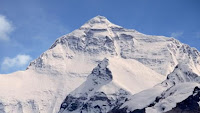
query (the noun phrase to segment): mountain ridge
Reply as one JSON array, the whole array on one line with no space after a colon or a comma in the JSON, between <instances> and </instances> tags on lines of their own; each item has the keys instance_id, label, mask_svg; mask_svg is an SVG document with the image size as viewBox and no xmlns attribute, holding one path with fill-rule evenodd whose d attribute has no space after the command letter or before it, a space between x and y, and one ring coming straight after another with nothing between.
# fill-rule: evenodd
<instances>
[{"instance_id":1,"label":"mountain ridge","mask_svg":"<svg viewBox=\"0 0 200 113\"><path fill-rule=\"evenodd\" d=\"M95 56L95 55L99 57L101 54L105 56L118 56L122 57L126 59L135 59L161 74L165 75L169 74L178 63L179 62L184 62L188 63L191 62L195 62L194 64L199 68L200 63L199 59L200 53L195 48L191 48L187 45L180 43L178 40L161 36L157 36L145 35L134 30L131 30L120 27L108 27L106 23L111 24L108 20L101 16L97 16L92 19L78 29L72 32L57 39L55 43L51 46L50 50L54 50L53 48L57 45L62 47L57 47L61 50L58 54L56 49L54 57L61 57L59 58L66 57L60 54L67 54L67 57L71 58L76 54L88 54L91 56ZM101 22L99 18L103 18L107 22L99 23ZM43 61L39 56L38 63L39 65ZM37 68L37 60L31 63L32 66L35 62ZM94 25L94 28L90 28L90 23L93 23L92 26ZM89 27L89 29L81 29L85 26ZM97 23L92 21L97 20ZM31 69L31 66L27 67ZM101 60L104 58L102 56ZM168 68L168 70L165 69Z\"/></svg>"},{"instance_id":2,"label":"mountain ridge","mask_svg":"<svg viewBox=\"0 0 200 113\"><path fill-rule=\"evenodd\" d=\"M165 101L164 94L174 92L174 90L170 90L170 88L179 90L178 94L189 89L190 92L186 92L186 97L177 101L183 101L194 91L194 87L198 87L198 79L191 81L177 82L177 85L170 85L166 86L164 82L168 75L174 75L168 78L173 78L176 73L172 74L177 65L182 64L189 66L188 74L181 73L180 77L191 77L194 72L199 77L200 69L200 54L198 50L180 42L176 39L159 36L146 35L136 31L137 30L126 29L120 26L113 24L103 16L97 16L90 20L78 29L75 30L68 34L58 38L52 46L40 56L38 58L31 62L26 71L16 72L7 76L3 75L0 75L0 93L0 106L0 111L3 113L39 113L55 113L59 112L62 102L68 97L69 100L76 100L71 93L72 92L79 94L76 89L80 89L81 85L86 83L92 71L104 58L108 59L109 65L106 67L112 72L112 80L107 84L103 84L99 90L87 98L97 101L101 97L107 101L117 102L120 96L122 98L123 102L116 104L111 104L114 106L106 107L110 104L106 104L102 109L103 104L94 107L92 101L87 101L92 107L88 108L89 110L98 112L103 109L109 112L122 109L125 104L134 101L137 96L149 94L151 97L146 96L149 105L159 97L159 100L157 101L151 106L144 104L134 107L139 109L140 108L149 112L163 112L161 104ZM180 90L177 88L182 88L181 85L186 86L184 90ZM121 89L118 95L114 89ZM117 95L116 98L110 98L114 95ZM149 93L154 90L157 93ZM129 108L127 112L133 112ZM168 110L173 109L167 106ZM170 96L165 97L170 98L175 95ZM124 105L120 105L126 100Z\"/></svg>"}]
</instances>

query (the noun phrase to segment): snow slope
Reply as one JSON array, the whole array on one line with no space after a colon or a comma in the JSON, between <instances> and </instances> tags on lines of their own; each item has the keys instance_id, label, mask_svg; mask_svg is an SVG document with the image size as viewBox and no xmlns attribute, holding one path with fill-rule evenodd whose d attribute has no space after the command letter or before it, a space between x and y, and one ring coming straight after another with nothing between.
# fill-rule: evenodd
<instances>
[{"instance_id":1,"label":"snow slope","mask_svg":"<svg viewBox=\"0 0 200 113\"><path fill-rule=\"evenodd\" d=\"M27 70L27 71L16 72L11 74L5 75L0 75L0 105L0 109L1 113L40 113L54 113L58 112L59 106L64 98L65 93L69 92L76 88L79 84L85 80L85 79L81 77L71 76L60 77L52 76L37 73L31 70Z\"/></svg>"},{"instance_id":2,"label":"snow slope","mask_svg":"<svg viewBox=\"0 0 200 113\"><path fill-rule=\"evenodd\" d=\"M181 64L177 65L172 73L168 75L166 80L152 88L142 91L130 97L128 101L127 101L122 105L120 107L119 111L123 111L124 113L129 112L133 112L139 109L141 113L143 112L148 113L160 113L164 112L171 113L180 113L184 112L189 113L196 113L200 112L199 105L193 109L191 106L198 104L200 100L195 98L199 98L199 91L200 86L199 81L200 77L196 72L196 70L192 68L188 63L188 65L184 64ZM191 107L186 107L189 106Z\"/></svg>"},{"instance_id":3,"label":"snow slope","mask_svg":"<svg viewBox=\"0 0 200 113\"><path fill-rule=\"evenodd\" d=\"M52 46L40 56L38 58L31 62L26 71L17 72L5 75L1 74L0 77L0 112L5 113L56 113L60 110L60 106L64 99L68 95L87 81L90 74L94 67L105 58L109 59L109 63L108 68L112 71L113 80L107 84L102 86L101 90L107 95L113 94L117 91L111 89L120 88L132 95L152 87L156 84L160 83L166 76L173 71L177 64L181 63L190 65L197 75L200 73L200 54L197 50L179 42L178 40L162 36L153 36L140 33L134 30L126 29L120 26L113 24L103 16L96 16L79 28L68 34L58 38Z\"/></svg>"},{"instance_id":4,"label":"snow slope","mask_svg":"<svg viewBox=\"0 0 200 113\"><path fill-rule=\"evenodd\" d=\"M77 113L84 112L86 113L101 112L105 113L108 112L119 104L123 103L127 97L131 95L139 92L145 89L153 87L156 84L162 81L164 78L163 76L146 67L142 64L136 61L132 60L128 60L116 58L111 58L107 59L105 58L104 60L99 63L97 67L93 69L92 73L88 76L87 80L80 86L68 95L63 103L62 102L60 113L65 113L72 112ZM103 99L96 99L98 98L105 98ZM88 106L85 109L84 106ZM92 98L94 98L95 96L96 100ZM145 81L145 84L142 82Z\"/></svg>"}]
</instances>

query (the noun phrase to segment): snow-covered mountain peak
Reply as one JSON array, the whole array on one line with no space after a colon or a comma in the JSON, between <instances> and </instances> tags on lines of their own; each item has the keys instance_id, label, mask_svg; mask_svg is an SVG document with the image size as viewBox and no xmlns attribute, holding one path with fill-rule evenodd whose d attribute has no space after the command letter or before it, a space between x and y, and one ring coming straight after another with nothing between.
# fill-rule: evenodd
<instances>
[{"instance_id":1,"label":"snow-covered mountain peak","mask_svg":"<svg viewBox=\"0 0 200 113\"><path fill-rule=\"evenodd\" d=\"M143 111L148 110L148 107L152 107L152 111L158 105L158 111L167 108L162 106L166 99L165 97L169 97L169 105L173 99L174 105L191 95L194 89L200 82L200 55L199 51L187 45L182 43L175 39L162 36L158 36L146 35L133 30L123 28L112 23L104 17L98 16L90 20L78 29L57 39L53 45L39 57L36 60L32 61L26 71L18 72L7 75L0 75L0 112L7 113L58 113L60 107L68 113L75 111L86 113L106 113L110 110L118 110L121 105L126 101L127 102L124 106L130 105L131 110L141 109ZM168 74L167 80L164 80ZM182 94L185 95L182 99ZM180 97L176 100L178 95ZM150 111L149 113L155 113ZM127 112L119 112L123 113Z\"/></svg>"},{"instance_id":2,"label":"snow-covered mountain peak","mask_svg":"<svg viewBox=\"0 0 200 113\"><path fill-rule=\"evenodd\" d=\"M95 29L106 29L110 27L111 28L115 28L116 27L121 28L121 27L110 22L106 17L102 16L99 16L99 15L91 19L82 26L81 25L80 29L92 29L90 28Z\"/></svg>"},{"instance_id":3,"label":"snow-covered mountain peak","mask_svg":"<svg viewBox=\"0 0 200 113\"><path fill-rule=\"evenodd\" d=\"M61 105L60 111L59 113L94 113L107 113L112 109L125 102L126 98L127 98L132 94L134 94L143 90L151 87L163 80L163 76L158 74L150 69L149 69L140 63L134 60L123 60L119 58L114 58L110 57L112 58L105 58L101 61L99 61L98 65L92 70L91 74L88 75L87 80L67 96ZM144 86L143 81L145 81L145 85Z\"/></svg>"},{"instance_id":4,"label":"snow-covered mountain peak","mask_svg":"<svg viewBox=\"0 0 200 113\"><path fill-rule=\"evenodd\" d=\"M103 69L107 67L108 65L108 61L110 61L106 58L105 58L97 65L102 69Z\"/></svg>"},{"instance_id":5,"label":"snow-covered mountain peak","mask_svg":"<svg viewBox=\"0 0 200 113\"><path fill-rule=\"evenodd\" d=\"M111 71L109 71L111 70L107 68L109 67L107 67L109 63L108 61L110 61L106 58L104 58L104 60L99 63L97 67L93 69L91 74L88 76L88 80L93 82L93 85L97 84L95 85L97 85L106 83L111 81L113 76L112 75Z\"/></svg>"},{"instance_id":6,"label":"snow-covered mountain peak","mask_svg":"<svg viewBox=\"0 0 200 113\"><path fill-rule=\"evenodd\" d=\"M174 72L175 71L180 70L183 72L192 72L197 74L200 75L200 72L199 74L198 70L196 70L195 66L191 65L192 64L179 63L175 68Z\"/></svg>"},{"instance_id":7,"label":"snow-covered mountain peak","mask_svg":"<svg viewBox=\"0 0 200 113\"><path fill-rule=\"evenodd\" d=\"M109 63L109 60L107 58L103 58L105 59L99 62L99 63L92 71L88 76L86 81L78 88L74 91L72 93L73 96L77 96L84 95L88 96L89 93L90 95L100 88L101 86L106 84L110 82L111 82L113 77L111 72L109 68L107 67Z\"/></svg>"},{"instance_id":8,"label":"snow-covered mountain peak","mask_svg":"<svg viewBox=\"0 0 200 113\"><path fill-rule=\"evenodd\" d=\"M53 45L37 59L30 64L29 68L40 70L46 70L49 72L55 69L55 73L59 73L63 71L68 70L65 65L69 61L74 60L79 61L81 55L82 59L87 59L91 61L99 61L106 57L114 57L116 56L125 59L134 59L142 63L153 70L163 75L167 75L173 71L174 67L178 64L182 62L186 63L193 63L196 68L200 71L200 54L197 50L190 47L186 45L181 43L175 39L162 36L156 36L146 35L138 32L134 30L126 29L111 23L109 20L102 16L97 16L91 19L78 29L57 39Z\"/></svg>"},{"instance_id":9,"label":"snow-covered mountain peak","mask_svg":"<svg viewBox=\"0 0 200 113\"><path fill-rule=\"evenodd\" d=\"M195 68L196 67L189 64L181 63L179 64L175 67L175 68L173 72L168 75L166 80L161 84L166 85L170 87L176 84L187 82L199 82L200 78L199 77L199 73L197 69Z\"/></svg>"},{"instance_id":10,"label":"snow-covered mountain peak","mask_svg":"<svg viewBox=\"0 0 200 113\"><path fill-rule=\"evenodd\" d=\"M94 17L87 22L87 23L92 24L100 23L103 24L110 24L111 23L106 17L98 15L99 16Z\"/></svg>"}]
</instances>

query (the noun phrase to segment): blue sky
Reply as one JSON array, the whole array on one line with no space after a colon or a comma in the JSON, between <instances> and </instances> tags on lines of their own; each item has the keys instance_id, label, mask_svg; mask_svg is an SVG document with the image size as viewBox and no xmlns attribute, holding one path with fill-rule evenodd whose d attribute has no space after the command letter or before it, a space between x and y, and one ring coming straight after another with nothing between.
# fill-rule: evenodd
<instances>
[{"instance_id":1,"label":"blue sky","mask_svg":"<svg viewBox=\"0 0 200 113\"><path fill-rule=\"evenodd\" d=\"M107 17L112 22L123 27L133 29L146 34L153 35L173 36L182 42L187 44L200 50L200 0L0 0L0 73L10 73L19 70L24 70L30 61L38 57L42 53L50 47L57 38L78 28L87 21L93 17L100 15Z\"/></svg>"}]
</instances>

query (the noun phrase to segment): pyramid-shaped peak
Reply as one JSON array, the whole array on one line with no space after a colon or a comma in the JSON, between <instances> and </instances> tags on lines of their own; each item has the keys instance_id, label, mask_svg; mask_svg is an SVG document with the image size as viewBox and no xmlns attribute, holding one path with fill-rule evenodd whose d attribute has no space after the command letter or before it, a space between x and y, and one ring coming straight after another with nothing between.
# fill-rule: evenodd
<instances>
[{"instance_id":1,"label":"pyramid-shaped peak","mask_svg":"<svg viewBox=\"0 0 200 113\"><path fill-rule=\"evenodd\" d=\"M95 17L94 18L104 19L108 19L104 16L98 15Z\"/></svg>"},{"instance_id":2,"label":"pyramid-shaped peak","mask_svg":"<svg viewBox=\"0 0 200 113\"><path fill-rule=\"evenodd\" d=\"M175 68L174 71L178 71L177 70L184 72L184 73L191 72L195 73L199 75L200 74L198 70L197 70L193 64L189 63L187 64L183 63L179 63Z\"/></svg>"},{"instance_id":3,"label":"pyramid-shaped peak","mask_svg":"<svg viewBox=\"0 0 200 113\"><path fill-rule=\"evenodd\" d=\"M88 22L92 24L97 23L109 23L107 24L111 23L106 17L98 15L98 16L95 17L89 20Z\"/></svg>"},{"instance_id":4,"label":"pyramid-shaped peak","mask_svg":"<svg viewBox=\"0 0 200 113\"><path fill-rule=\"evenodd\" d=\"M94 17L91 19L86 23L82 26L80 27L83 28L98 28L113 27L121 27L119 26L114 24L109 21L106 17L98 15L99 16Z\"/></svg>"},{"instance_id":5,"label":"pyramid-shaped peak","mask_svg":"<svg viewBox=\"0 0 200 113\"><path fill-rule=\"evenodd\" d=\"M197 69L194 69L196 68L192 65L191 64L179 63L175 68L173 72L172 72L167 76L167 80L162 83L163 84L172 86L170 85L173 85L179 83L188 82L197 81L198 78L198 82L200 80L199 75L199 73Z\"/></svg>"},{"instance_id":6,"label":"pyramid-shaped peak","mask_svg":"<svg viewBox=\"0 0 200 113\"><path fill-rule=\"evenodd\" d=\"M107 68L109 60L106 58L104 58L99 64L100 68Z\"/></svg>"}]
</instances>

